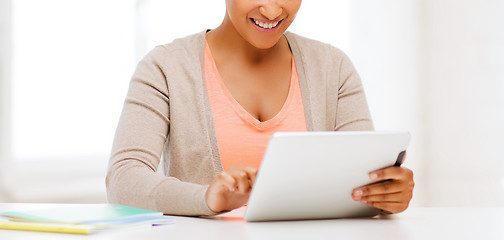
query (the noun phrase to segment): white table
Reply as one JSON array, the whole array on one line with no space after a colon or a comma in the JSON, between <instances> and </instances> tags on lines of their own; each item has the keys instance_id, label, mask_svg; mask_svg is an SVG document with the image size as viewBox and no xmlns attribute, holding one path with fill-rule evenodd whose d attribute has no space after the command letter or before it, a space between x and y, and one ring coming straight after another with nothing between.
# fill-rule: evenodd
<instances>
[{"instance_id":1,"label":"white table","mask_svg":"<svg viewBox=\"0 0 504 240\"><path fill-rule=\"evenodd\" d=\"M40 240L49 239L53 240L64 239L118 239L122 240L135 239L207 239L211 240L242 239L305 239L309 240L320 239L364 239L369 240L390 239L441 239L445 240L476 239L504 239L504 208L411 208L403 213L379 219L342 219L278 222L248 223L237 217L244 211L240 210L228 214L226 219L221 217L212 219L185 217L175 217L177 223L170 226L154 227L150 229L130 229L106 232L89 235L82 235L4 230L0 230L0 240L17 239L36 239ZM38 208L48 206L43 204L0 203L0 211L17 210Z\"/></svg>"}]
</instances>

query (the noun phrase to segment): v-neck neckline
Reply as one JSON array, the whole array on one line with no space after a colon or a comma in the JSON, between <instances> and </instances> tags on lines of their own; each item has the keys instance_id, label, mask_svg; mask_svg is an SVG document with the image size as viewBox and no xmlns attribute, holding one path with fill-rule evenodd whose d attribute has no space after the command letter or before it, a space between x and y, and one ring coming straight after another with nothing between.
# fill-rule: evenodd
<instances>
[{"instance_id":1,"label":"v-neck neckline","mask_svg":"<svg viewBox=\"0 0 504 240\"><path fill-rule=\"evenodd\" d=\"M243 120L258 129L265 129L273 127L279 124L288 114L288 108L292 101L294 93L294 86L295 74L296 68L294 58L295 57L291 56L291 74L289 86L288 95L282 107L278 113L273 117L265 121L260 121L249 113L233 96L225 84L218 70L214 59L207 41L205 39L205 49L206 53L211 61L211 65L221 90L226 97L229 103L237 115Z\"/></svg>"}]
</instances>

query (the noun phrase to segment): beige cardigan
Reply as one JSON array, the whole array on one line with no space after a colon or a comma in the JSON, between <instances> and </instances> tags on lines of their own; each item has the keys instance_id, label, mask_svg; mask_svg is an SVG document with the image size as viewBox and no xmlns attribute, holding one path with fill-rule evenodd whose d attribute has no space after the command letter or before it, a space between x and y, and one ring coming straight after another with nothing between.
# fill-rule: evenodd
<instances>
[{"instance_id":1,"label":"beige cardigan","mask_svg":"<svg viewBox=\"0 0 504 240\"><path fill-rule=\"evenodd\" d=\"M155 48L140 61L131 81L113 144L106 183L109 202L139 207L176 215L215 215L208 207L205 200L205 193L209 183L222 171L212 113L205 88L202 69L203 63L205 32L201 32ZM373 130L372 123L360 79L349 59L344 53L334 47L287 32L285 33L294 56L298 72L308 131L359 130ZM156 172L162 156L164 156L164 175Z\"/></svg>"}]
</instances>

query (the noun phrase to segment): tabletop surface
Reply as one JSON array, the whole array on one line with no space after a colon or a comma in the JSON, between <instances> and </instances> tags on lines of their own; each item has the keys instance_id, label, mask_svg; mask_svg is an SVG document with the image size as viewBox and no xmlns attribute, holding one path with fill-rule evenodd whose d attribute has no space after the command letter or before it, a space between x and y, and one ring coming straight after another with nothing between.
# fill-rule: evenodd
<instances>
[{"instance_id":1,"label":"tabletop surface","mask_svg":"<svg viewBox=\"0 0 504 240\"><path fill-rule=\"evenodd\" d=\"M144 229L123 229L97 233L90 235L84 235L7 230L0 229L0 239L55 239L119 239L123 240L134 239L216 239L220 240L233 239L354 239L405 239L504 239L504 208L434 208L412 207L402 213L379 218L315 220L248 223L243 220L244 209L239 209L225 215L212 218L180 217L176 216L174 225L155 227ZM46 207L49 204L0 203L0 211L26 210Z\"/></svg>"}]
</instances>

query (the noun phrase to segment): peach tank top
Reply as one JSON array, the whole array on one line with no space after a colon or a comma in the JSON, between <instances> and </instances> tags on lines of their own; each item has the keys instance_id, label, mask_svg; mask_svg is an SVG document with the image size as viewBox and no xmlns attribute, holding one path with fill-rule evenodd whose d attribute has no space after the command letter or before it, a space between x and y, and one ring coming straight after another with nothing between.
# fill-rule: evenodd
<instances>
[{"instance_id":1,"label":"peach tank top","mask_svg":"<svg viewBox=\"0 0 504 240\"><path fill-rule=\"evenodd\" d=\"M219 73L207 42L205 42L204 65L204 73L206 86L213 114L220 157L224 170L236 165L247 165L255 168L259 168L270 137L276 132L295 131L307 131L307 128L298 76L294 58L292 58L292 71L288 96L284 104L279 113L273 118L263 122L259 121L247 112L233 97L225 85Z\"/></svg>"}]
</instances>

